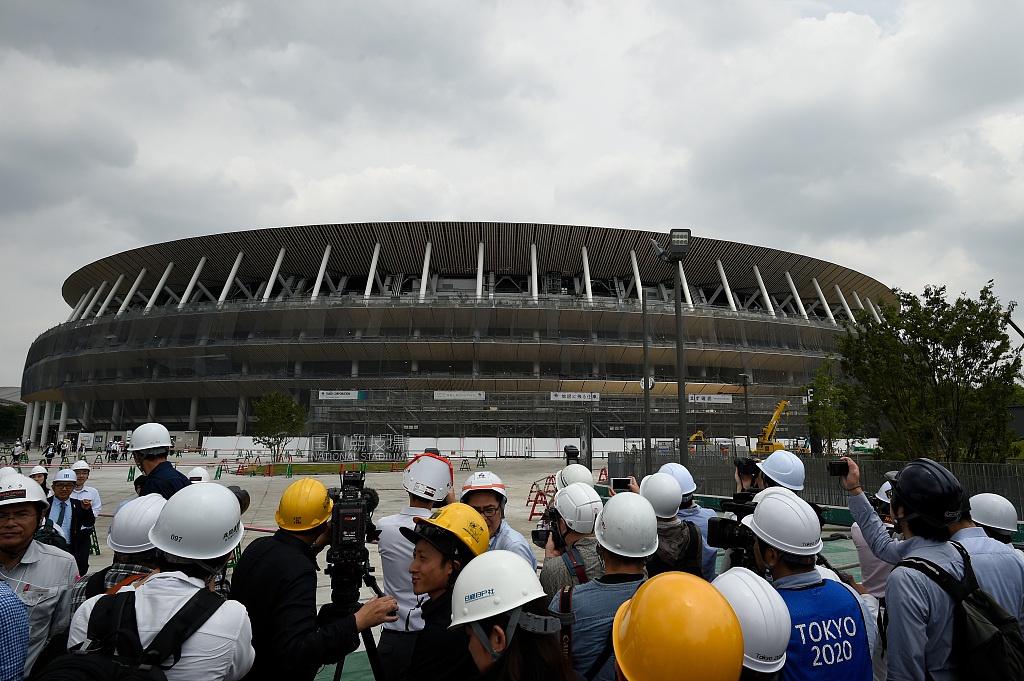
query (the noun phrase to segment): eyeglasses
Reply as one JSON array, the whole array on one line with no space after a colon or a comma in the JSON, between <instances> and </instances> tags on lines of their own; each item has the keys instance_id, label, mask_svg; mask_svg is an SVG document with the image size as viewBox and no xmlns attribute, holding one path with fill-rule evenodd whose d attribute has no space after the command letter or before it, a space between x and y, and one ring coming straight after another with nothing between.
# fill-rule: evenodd
<instances>
[{"instance_id":1,"label":"eyeglasses","mask_svg":"<svg viewBox=\"0 0 1024 681\"><path fill-rule=\"evenodd\" d=\"M485 507L471 507L483 516L487 518L494 517L500 510L500 506L489 506Z\"/></svg>"},{"instance_id":2,"label":"eyeglasses","mask_svg":"<svg viewBox=\"0 0 1024 681\"><path fill-rule=\"evenodd\" d=\"M72 489L75 487L74 483L66 482L68 483L55 483L52 485L54 489Z\"/></svg>"},{"instance_id":3,"label":"eyeglasses","mask_svg":"<svg viewBox=\"0 0 1024 681\"><path fill-rule=\"evenodd\" d=\"M17 522L22 523L35 518L36 514L28 510L22 510L20 511L4 513L0 511L0 522L6 522L9 520L13 520Z\"/></svg>"}]
</instances>

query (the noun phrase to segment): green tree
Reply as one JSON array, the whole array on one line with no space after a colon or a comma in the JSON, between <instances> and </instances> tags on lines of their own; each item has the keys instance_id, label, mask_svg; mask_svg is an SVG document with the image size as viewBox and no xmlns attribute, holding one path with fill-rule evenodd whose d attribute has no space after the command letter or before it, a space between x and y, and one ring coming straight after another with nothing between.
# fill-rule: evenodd
<instances>
[{"instance_id":1,"label":"green tree","mask_svg":"<svg viewBox=\"0 0 1024 681\"><path fill-rule=\"evenodd\" d=\"M0 405L0 441L6 442L11 441L20 436L24 422L27 407L23 404L7 404L5 405Z\"/></svg>"},{"instance_id":2,"label":"green tree","mask_svg":"<svg viewBox=\"0 0 1024 681\"><path fill-rule=\"evenodd\" d=\"M1004 308L993 294L993 284L990 280L975 300L963 294L950 304L944 287L927 286L920 297L894 288L900 306L881 305L881 323L866 315L858 316L858 327L851 326L840 342L843 372L857 381L866 419L880 431L880 445L888 457L909 458L923 456L952 461L1002 461L1009 455L1012 436L1007 408L1014 399L1016 381L1021 375L1021 350L1012 348L1006 330L1006 317L1016 306L1011 302Z\"/></svg>"},{"instance_id":3,"label":"green tree","mask_svg":"<svg viewBox=\"0 0 1024 681\"><path fill-rule=\"evenodd\" d=\"M293 439L302 433L306 420L306 409L286 394L278 392L270 392L253 404L254 415L253 438L254 442L265 446L270 449L275 462L281 462L283 448Z\"/></svg>"},{"instance_id":4,"label":"green tree","mask_svg":"<svg viewBox=\"0 0 1024 681\"><path fill-rule=\"evenodd\" d=\"M858 396L855 387L838 375L838 363L830 353L814 374L812 382L807 386L813 390L813 395L808 406L807 426L821 435L825 452L829 456L835 456L834 441L841 439L852 439L860 436L861 428L859 413Z\"/></svg>"}]
</instances>

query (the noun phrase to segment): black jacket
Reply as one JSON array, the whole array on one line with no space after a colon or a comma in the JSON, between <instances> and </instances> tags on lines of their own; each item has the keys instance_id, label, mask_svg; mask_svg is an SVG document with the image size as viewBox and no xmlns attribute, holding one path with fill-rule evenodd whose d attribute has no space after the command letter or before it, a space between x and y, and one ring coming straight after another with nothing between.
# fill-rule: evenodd
<instances>
[{"instance_id":1,"label":"black jacket","mask_svg":"<svg viewBox=\"0 0 1024 681\"><path fill-rule=\"evenodd\" d=\"M170 499L177 491L191 484L189 478L175 469L167 460L161 462L147 475L147 479L140 491L140 496L151 494L160 494L166 499Z\"/></svg>"},{"instance_id":2,"label":"black jacket","mask_svg":"<svg viewBox=\"0 0 1024 681\"><path fill-rule=\"evenodd\" d=\"M317 567L315 556L309 546L288 532L279 529L273 536L256 539L246 548L233 572L231 598L245 604L252 626L252 642L255 653L255 662L245 681L269 680L312 681L321 665L336 662L358 647L358 635L354 614L324 625L318 624L316 607Z\"/></svg>"},{"instance_id":3,"label":"black jacket","mask_svg":"<svg viewBox=\"0 0 1024 681\"><path fill-rule=\"evenodd\" d=\"M432 599L428 600L422 608L424 627L417 639L411 662L406 671L405 679L440 681L462 681L475 678L479 672L468 650L469 636L463 627L449 629L452 619L452 591L450 587L436 602Z\"/></svg>"}]
</instances>

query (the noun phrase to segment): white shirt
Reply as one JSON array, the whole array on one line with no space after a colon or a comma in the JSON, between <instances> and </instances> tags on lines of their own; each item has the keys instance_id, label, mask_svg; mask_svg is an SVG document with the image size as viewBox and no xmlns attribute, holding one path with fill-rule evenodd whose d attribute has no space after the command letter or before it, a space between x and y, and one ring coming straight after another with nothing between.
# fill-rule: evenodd
<instances>
[{"instance_id":1,"label":"white shirt","mask_svg":"<svg viewBox=\"0 0 1024 681\"><path fill-rule=\"evenodd\" d=\"M80 500L84 498L90 499L91 503L91 509L98 519L101 507L101 502L99 493L97 489L84 484L82 490L73 490L71 494L71 498Z\"/></svg>"},{"instance_id":2,"label":"white shirt","mask_svg":"<svg viewBox=\"0 0 1024 681\"><path fill-rule=\"evenodd\" d=\"M165 672L169 681L200 679L211 681L235 681L245 676L252 666L255 656L251 643L251 625L245 608L240 602L228 600L183 644L181 660ZM138 586L133 584L120 589L136 591L135 605L139 636L143 647L151 643L159 631L199 588L206 588L200 579L188 577L180 572L154 573ZM69 632L68 648L86 640L89 617L100 595L89 599L75 612ZM165 664L172 662L174 658L168 658Z\"/></svg>"},{"instance_id":3,"label":"white shirt","mask_svg":"<svg viewBox=\"0 0 1024 681\"><path fill-rule=\"evenodd\" d=\"M414 594L409 569L412 562L415 545L401 534L400 528L413 528L415 524L414 517L429 517L433 511L423 508L405 506L400 513L380 519L375 525L381 532L377 546L381 559L385 593L394 596L398 602L398 621L391 623L384 623L384 628L393 631L421 631L424 625L421 611L417 604L420 598Z\"/></svg>"}]
</instances>

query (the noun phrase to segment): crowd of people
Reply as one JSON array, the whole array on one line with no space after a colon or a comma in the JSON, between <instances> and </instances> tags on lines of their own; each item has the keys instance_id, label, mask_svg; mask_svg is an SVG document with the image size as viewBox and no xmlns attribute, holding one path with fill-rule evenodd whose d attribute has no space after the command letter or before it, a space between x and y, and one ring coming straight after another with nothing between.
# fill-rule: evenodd
<instances>
[{"instance_id":1,"label":"crowd of people","mask_svg":"<svg viewBox=\"0 0 1024 681\"><path fill-rule=\"evenodd\" d=\"M863 581L836 571L822 557L822 510L801 497L805 469L801 458L781 450L736 476L738 491L753 497L735 519L731 547L718 571L716 537L728 520L696 503L697 482L685 467L674 462L622 491L599 495L591 470L575 462L557 472L552 502L529 540L505 520L509 492L498 474L475 472L458 487L450 461L434 452L419 454L405 466L402 482L408 502L398 513L378 519L374 542L381 559L384 593L349 608L317 607L318 555L338 541L333 521L336 499L319 480L304 477L291 483L278 501L275 533L248 542L227 582L226 565L246 534L240 518L247 502L198 468L184 475L166 461L172 443L164 426L147 423L134 431L129 450L144 476L136 497L117 508L106 543L113 552L112 565L86 575L93 522L102 505L83 460L49 478L46 467L35 467L29 476L0 469L0 679L58 679L87 666L100 678L112 665L159 666L168 679L313 679L323 665L342 663L364 640L379 681L496 679L523 680L734 681L738 679L942 681L964 678L970 671L959 628L961 604L950 583L978 589L1004 617L1001 644L987 653L996 665L1024 650L1024 556L1010 543L1018 518L1011 502L990 492L970 497L949 470L929 459L910 461L873 494L863 492L858 465L850 458L840 481L847 491ZM329 573L352 564L333 554ZM365 632L381 626L377 644Z\"/></svg>"}]
</instances>

